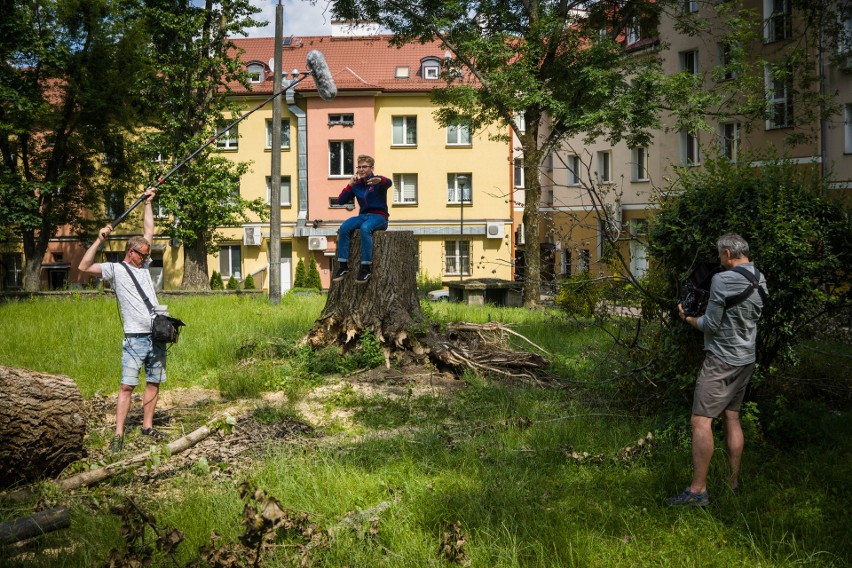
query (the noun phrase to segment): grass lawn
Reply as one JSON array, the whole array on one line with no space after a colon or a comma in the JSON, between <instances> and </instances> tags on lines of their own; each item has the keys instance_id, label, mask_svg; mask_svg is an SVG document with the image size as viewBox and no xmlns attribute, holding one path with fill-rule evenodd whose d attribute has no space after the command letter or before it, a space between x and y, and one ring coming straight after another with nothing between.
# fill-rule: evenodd
<instances>
[{"instance_id":1,"label":"grass lawn","mask_svg":"<svg viewBox=\"0 0 852 568\"><path fill-rule=\"evenodd\" d=\"M744 458L742 496L711 485L711 507L676 511L662 504L665 497L684 489L690 476L687 407L680 423L663 417L632 415L608 403L611 388L537 387L468 374L451 388L431 388L427 380L392 385L360 379L357 361L349 374L322 372L343 364L339 352L309 353L292 344L308 330L323 307L325 296L285 297L277 307L261 296L169 297L169 310L189 323L180 342L171 348L165 389L216 389L224 399L193 411L187 431L226 406L270 424L298 419L317 427L317 436L271 442L242 470L196 458L188 467L160 475L155 464L84 491L61 495L46 489L44 503L70 506L72 526L16 547L0 547L0 566L103 566L111 548L125 550L120 515L110 509L131 497L155 518L158 528L176 527L186 535L174 559L155 552L154 566L182 566L196 558L214 530L225 541L236 541L244 529L238 484L249 479L288 510L304 513L328 539L309 547L298 531L281 532L262 566L451 566L455 563L478 567L631 566L848 566L852 561L852 521L849 516L852 473L852 429L849 412L815 412L783 446L768 442L756 428L749 437ZM112 397L118 388L120 329L115 301L107 297L13 301L0 304L0 364L72 376L88 400L100 393ZM423 307L434 321L503 321L552 353L573 380L595 379L589 351L605 348L606 337L566 324L550 312L428 303ZM650 431L657 437L650 454L626 460L615 456ZM104 457L102 438L88 437L90 456L76 468L97 467ZM33 504L0 504L0 522L33 512ZM725 478L724 454L720 443L710 471L712 480Z\"/></svg>"}]
</instances>

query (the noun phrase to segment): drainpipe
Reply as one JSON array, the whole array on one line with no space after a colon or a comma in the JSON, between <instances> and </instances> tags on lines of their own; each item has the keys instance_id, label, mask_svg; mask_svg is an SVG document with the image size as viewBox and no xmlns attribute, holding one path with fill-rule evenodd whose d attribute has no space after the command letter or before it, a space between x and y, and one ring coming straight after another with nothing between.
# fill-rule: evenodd
<instances>
[{"instance_id":1,"label":"drainpipe","mask_svg":"<svg viewBox=\"0 0 852 568\"><path fill-rule=\"evenodd\" d=\"M285 93L288 109L297 120L297 145L298 167L297 183L298 191L298 211L297 226L293 236L307 236L307 231L305 227L308 216L308 199L307 152L307 126L306 113L295 102L295 92L294 88L288 88Z\"/></svg>"}]
</instances>

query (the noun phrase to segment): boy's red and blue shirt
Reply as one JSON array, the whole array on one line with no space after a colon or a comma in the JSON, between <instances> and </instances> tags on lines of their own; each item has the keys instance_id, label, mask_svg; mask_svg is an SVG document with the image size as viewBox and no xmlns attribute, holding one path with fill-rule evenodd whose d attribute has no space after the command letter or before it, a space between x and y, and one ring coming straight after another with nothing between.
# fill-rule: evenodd
<instances>
[{"instance_id":1,"label":"boy's red and blue shirt","mask_svg":"<svg viewBox=\"0 0 852 568\"><path fill-rule=\"evenodd\" d=\"M368 184L363 180L359 179L357 182L348 184L342 191L338 198L338 204L343 205L357 199L359 206L359 214L363 214L368 213L381 215L387 218L389 217L389 213L387 201L387 194L388 190L392 185L392 180L383 176L373 176L369 179L377 178L381 181L373 184Z\"/></svg>"}]
</instances>

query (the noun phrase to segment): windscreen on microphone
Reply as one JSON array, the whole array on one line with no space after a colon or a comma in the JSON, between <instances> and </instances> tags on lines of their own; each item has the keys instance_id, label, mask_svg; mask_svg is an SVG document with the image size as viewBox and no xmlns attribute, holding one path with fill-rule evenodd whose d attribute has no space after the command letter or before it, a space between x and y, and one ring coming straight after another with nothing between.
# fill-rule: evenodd
<instances>
[{"instance_id":1,"label":"windscreen on microphone","mask_svg":"<svg viewBox=\"0 0 852 568\"><path fill-rule=\"evenodd\" d=\"M323 54L317 50L313 50L307 54L307 66L312 75L320 97L325 100L331 100L337 95L337 88Z\"/></svg>"}]
</instances>

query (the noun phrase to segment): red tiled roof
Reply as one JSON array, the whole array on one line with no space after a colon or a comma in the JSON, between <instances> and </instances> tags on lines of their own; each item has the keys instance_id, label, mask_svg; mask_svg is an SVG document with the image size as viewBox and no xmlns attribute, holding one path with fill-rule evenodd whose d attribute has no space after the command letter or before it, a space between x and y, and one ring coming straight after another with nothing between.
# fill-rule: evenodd
<instances>
[{"instance_id":1,"label":"red tiled roof","mask_svg":"<svg viewBox=\"0 0 852 568\"><path fill-rule=\"evenodd\" d=\"M293 69L306 70L306 57L311 50L318 50L323 54L339 91L424 92L447 85L443 79L423 79L421 73L421 59L429 56L443 58L446 50L439 41L408 44L399 48L389 45L390 35L343 37L320 36L292 37L290 46L284 46L283 72L288 73ZM240 59L245 63L256 61L267 67L266 81L252 84L252 92L256 94L272 94L273 80L269 64L274 52L274 38L231 38L233 44L244 51ZM300 83L296 88L297 92L317 93L311 76ZM410 77L406 79L395 78L395 71L398 66L409 66ZM230 86L235 94L246 94L246 89L234 82Z\"/></svg>"}]
</instances>

